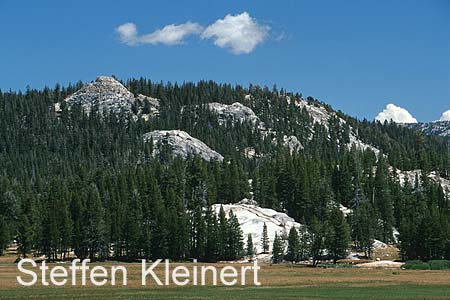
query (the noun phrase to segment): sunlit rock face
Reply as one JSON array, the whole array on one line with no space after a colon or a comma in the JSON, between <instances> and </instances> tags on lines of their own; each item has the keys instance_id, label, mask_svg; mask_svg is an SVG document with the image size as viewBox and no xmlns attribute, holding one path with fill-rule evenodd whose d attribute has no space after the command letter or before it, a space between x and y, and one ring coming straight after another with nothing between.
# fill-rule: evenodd
<instances>
[{"instance_id":1,"label":"sunlit rock face","mask_svg":"<svg viewBox=\"0 0 450 300\"><path fill-rule=\"evenodd\" d=\"M203 142L191 136L186 132L178 130L156 130L151 132L144 134L144 141L148 142L153 141L153 155L159 155L165 146L171 151L174 156L178 156L184 158L191 156L198 155L207 161L211 161L215 160L219 161L223 161L223 156L210 148Z\"/></svg>"},{"instance_id":2,"label":"sunlit rock face","mask_svg":"<svg viewBox=\"0 0 450 300\"><path fill-rule=\"evenodd\" d=\"M211 111L215 112L218 116L218 120L220 124L223 124L230 120L233 122L243 123L244 122L249 122L255 125L260 124L261 122L258 116L254 113L252 109L242 104L237 102L230 105L214 102L212 103L208 103L207 106Z\"/></svg>"},{"instance_id":3,"label":"sunlit rock face","mask_svg":"<svg viewBox=\"0 0 450 300\"><path fill-rule=\"evenodd\" d=\"M159 115L159 108L160 104L158 99L146 96L140 94L136 96L118 81L114 77L98 76L96 80L88 84L73 94L69 96L62 102L55 104L55 112L61 112L63 102L69 109L74 105L80 105L84 112L89 114L95 107L100 114L111 113L126 113L131 115L135 118L142 118L147 120Z\"/></svg>"},{"instance_id":4,"label":"sunlit rock face","mask_svg":"<svg viewBox=\"0 0 450 300\"><path fill-rule=\"evenodd\" d=\"M431 135L435 135L445 137L450 137L450 121L438 121L434 122L411 124L404 125L406 126L413 129L422 131L426 134Z\"/></svg>"}]
</instances>

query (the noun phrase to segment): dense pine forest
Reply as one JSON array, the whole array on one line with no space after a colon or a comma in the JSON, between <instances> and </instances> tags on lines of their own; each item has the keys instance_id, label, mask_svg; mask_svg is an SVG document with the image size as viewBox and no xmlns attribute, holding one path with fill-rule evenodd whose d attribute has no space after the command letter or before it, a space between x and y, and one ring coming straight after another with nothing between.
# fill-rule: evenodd
<instances>
[{"instance_id":1,"label":"dense pine forest","mask_svg":"<svg viewBox=\"0 0 450 300\"><path fill-rule=\"evenodd\" d=\"M246 246L236 216L222 212L217 215L211 208L211 204L228 204L252 197L261 206L284 212L306 226L302 232L292 231L288 236L275 238L273 260L294 260L319 257L324 248L328 259L344 258L347 248L352 247L371 256L373 239L399 245L403 259L450 259L450 199L441 186L427 176L431 172L450 180L449 140L439 137L429 136L393 123L385 124L352 118L311 97L305 99L310 105L325 108L331 116L326 125L315 122L306 108L295 105L295 101L303 99L301 94L288 93L282 89L256 86L243 87L206 81L178 84L153 82L142 78L122 82L132 93L150 96L160 100L160 114L150 120L136 119L125 113L101 114L95 110L86 115L80 106L56 112L53 106L83 87L83 83L39 90L29 88L24 92L0 91L0 253L13 241L17 242L21 255L43 255L52 260L69 258L72 252L79 258L133 260L142 258L184 260L194 258L205 261L234 260L252 252L252 246ZM224 161L206 161L197 156L182 159L165 152L153 157L153 144L143 142L142 135L156 129L179 129L187 132L224 156ZM230 104L238 102L252 109L269 130L263 134L250 122L219 122L217 115L202 105L211 102ZM296 136L303 146L300 151L289 151L282 143L283 135ZM423 170L414 181L401 181L396 171ZM351 131L363 142L379 149L379 153L350 144ZM252 147L258 155L250 157L242 150ZM352 212L346 216L338 209L340 203Z\"/></svg>"}]
</instances>

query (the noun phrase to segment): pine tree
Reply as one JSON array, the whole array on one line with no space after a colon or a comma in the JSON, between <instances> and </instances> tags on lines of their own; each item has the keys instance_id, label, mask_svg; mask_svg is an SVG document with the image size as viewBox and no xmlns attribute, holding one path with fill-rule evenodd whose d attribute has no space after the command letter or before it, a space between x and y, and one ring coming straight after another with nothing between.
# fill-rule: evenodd
<instances>
[{"instance_id":1,"label":"pine tree","mask_svg":"<svg viewBox=\"0 0 450 300\"><path fill-rule=\"evenodd\" d=\"M311 238L310 234L307 229L306 226L301 226L299 230L299 260L304 260L308 259L309 256L311 251Z\"/></svg>"},{"instance_id":2,"label":"pine tree","mask_svg":"<svg viewBox=\"0 0 450 300\"><path fill-rule=\"evenodd\" d=\"M310 248L311 254L313 261L313 266L317 266L317 265L323 254L323 251L325 247L325 240L327 224L319 222L314 216L312 223L310 227L311 233L310 232L311 239L311 243Z\"/></svg>"},{"instance_id":3,"label":"pine tree","mask_svg":"<svg viewBox=\"0 0 450 300\"><path fill-rule=\"evenodd\" d=\"M394 224L393 207L392 203L391 194L389 187L388 169L385 160L382 155L380 155L377 167L374 186L375 192L375 203L380 214L381 223L380 230L378 236L383 242L387 243L393 241L392 229Z\"/></svg>"},{"instance_id":4,"label":"pine tree","mask_svg":"<svg viewBox=\"0 0 450 300\"><path fill-rule=\"evenodd\" d=\"M342 212L340 211L338 207L334 207L331 212L330 220L328 224L329 226L326 236L326 247L328 251L328 255L332 258L334 263L336 263L338 259L345 257L349 247L350 241L350 232L349 227Z\"/></svg>"},{"instance_id":5,"label":"pine tree","mask_svg":"<svg viewBox=\"0 0 450 300\"><path fill-rule=\"evenodd\" d=\"M289 232L288 239L288 247L286 256L286 260L293 262L299 260L300 244L298 233L297 229L294 227L292 227Z\"/></svg>"},{"instance_id":6,"label":"pine tree","mask_svg":"<svg viewBox=\"0 0 450 300\"><path fill-rule=\"evenodd\" d=\"M140 257L142 254L141 250L143 249L143 217L142 213L141 198L137 190L133 190L129 199L127 208L126 212L125 229L126 255L129 260Z\"/></svg>"},{"instance_id":7,"label":"pine tree","mask_svg":"<svg viewBox=\"0 0 450 300\"><path fill-rule=\"evenodd\" d=\"M240 225L237 218L233 213L232 210L230 210L228 219L229 225L228 241L229 253L228 258L231 260L235 260L241 258L244 253L244 246L242 232Z\"/></svg>"},{"instance_id":8,"label":"pine tree","mask_svg":"<svg viewBox=\"0 0 450 300\"><path fill-rule=\"evenodd\" d=\"M58 232L59 241L58 245L59 251L59 255L60 259L64 259L67 257L70 247L72 239L72 229L73 225L72 221L70 217L69 207L67 202L66 197L63 197L58 200L57 206L58 204L58 214L57 223L59 234ZM65 190L63 195L67 195L67 191ZM32 232L30 232L29 235L32 236ZM100 217L104 218L104 214Z\"/></svg>"},{"instance_id":9,"label":"pine tree","mask_svg":"<svg viewBox=\"0 0 450 300\"><path fill-rule=\"evenodd\" d=\"M246 254L251 260L255 254L253 242L252 238L252 234L249 233L247 237L247 241Z\"/></svg>"},{"instance_id":10,"label":"pine tree","mask_svg":"<svg viewBox=\"0 0 450 300\"><path fill-rule=\"evenodd\" d=\"M217 261L217 232L218 228L217 217L215 213L212 209L211 205L207 206L205 215L206 227L206 237L205 256L205 260L212 261Z\"/></svg>"},{"instance_id":11,"label":"pine tree","mask_svg":"<svg viewBox=\"0 0 450 300\"><path fill-rule=\"evenodd\" d=\"M44 201L44 207L42 219L41 218L42 231L40 235L41 239L40 238L39 248L40 252L44 254L49 260L53 260L57 259L59 247L60 236L58 228L59 223L58 206L58 202L62 196L60 186L60 182L53 180L49 185L49 192L47 196Z\"/></svg>"},{"instance_id":12,"label":"pine tree","mask_svg":"<svg viewBox=\"0 0 450 300\"><path fill-rule=\"evenodd\" d=\"M2 215L0 215L0 256L3 255L3 252L9 242L9 235L6 220L5 222L5 217Z\"/></svg>"},{"instance_id":13,"label":"pine tree","mask_svg":"<svg viewBox=\"0 0 450 300\"><path fill-rule=\"evenodd\" d=\"M18 231L17 240L18 246L18 250L22 257L26 258L29 253L31 252L33 244L32 243L33 235L32 228L28 219L25 215L21 215ZM0 237L1 235L1 227L0 229ZM0 228L1 226L1 219L0 221Z\"/></svg>"},{"instance_id":14,"label":"pine tree","mask_svg":"<svg viewBox=\"0 0 450 300\"><path fill-rule=\"evenodd\" d=\"M206 243L207 242L206 235L206 227L205 220L203 214L203 210L201 206L197 206L193 213L191 222L192 226L191 242L192 244L192 256L199 259L203 259L205 255Z\"/></svg>"},{"instance_id":15,"label":"pine tree","mask_svg":"<svg viewBox=\"0 0 450 300\"><path fill-rule=\"evenodd\" d=\"M153 206L151 211L152 229L151 235L152 257L153 259L166 258L168 253L167 244L168 246L167 239L168 238L167 225L166 208L164 204L159 186L154 178L152 180L150 189L151 193Z\"/></svg>"},{"instance_id":16,"label":"pine tree","mask_svg":"<svg viewBox=\"0 0 450 300\"><path fill-rule=\"evenodd\" d=\"M228 227L228 223L222 204L219 211L218 219L219 217L218 232L217 246L218 248L218 258L221 260L226 259L226 254L228 247L228 240L227 238L229 230Z\"/></svg>"},{"instance_id":17,"label":"pine tree","mask_svg":"<svg viewBox=\"0 0 450 300\"><path fill-rule=\"evenodd\" d=\"M101 201L98 188L92 183L87 192L86 207L86 216L84 224L85 246L90 259L93 260L97 257L103 259L109 255L108 248L106 244L106 230L104 220L105 211Z\"/></svg>"},{"instance_id":18,"label":"pine tree","mask_svg":"<svg viewBox=\"0 0 450 300\"><path fill-rule=\"evenodd\" d=\"M82 195L78 194L72 195L72 200L70 206L70 210L72 222L73 222L71 247L74 251L75 255L79 258L86 257L86 249L84 246L85 233L84 228L84 221L85 208L82 201Z\"/></svg>"},{"instance_id":19,"label":"pine tree","mask_svg":"<svg viewBox=\"0 0 450 300\"><path fill-rule=\"evenodd\" d=\"M267 226L266 223L264 223L263 228L261 240L262 249L262 253L265 254L269 253L269 239L267 230Z\"/></svg>"},{"instance_id":20,"label":"pine tree","mask_svg":"<svg viewBox=\"0 0 450 300\"><path fill-rule=\"evenodd\" d=\"M272 251L272 262L276 264L277 264L283 261L284 253L284 247L282 239L276 233L275 235Z\"/></svg>"},{"instance_id":21,"label":"pine tree","mask_svg":"<svg viewBox=\"0 0 450 300\"><path fill-rule=\"evenodd\" d=\"M373 248L373 244L375 236L375 232L377 219L372 205L370 202L366 201L360 204L353 212L352 218L353 236L356 243L360 250L364 251L366 257L370 258L372 256Z\"/></svg>"}]
</instances>

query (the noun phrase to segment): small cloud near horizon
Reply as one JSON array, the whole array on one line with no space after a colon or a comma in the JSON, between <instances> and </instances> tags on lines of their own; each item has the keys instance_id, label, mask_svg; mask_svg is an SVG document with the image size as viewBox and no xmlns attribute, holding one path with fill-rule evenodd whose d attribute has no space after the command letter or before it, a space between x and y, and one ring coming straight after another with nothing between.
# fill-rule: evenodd
<instances>
[{"instance_id":1,"label":"small cloud near horizon","mask_svg":"<svg viewBox=\"0 0 450 300\"><path fill-rule=\"evenodd\" d=\"M405 109L401 107L397 106L393 104L388 104L385 109L376 116L375 119L383 123L384 121L399 123L418 123L417 119L416 119Z\"/></svg>"},{"instance_id":2,"label":"small cloud near horizon","mask_svg":"<svg viewBox=\"0 0 450 300\"><path fill-rule=\"evenodd\" d=\"M203 40L213 40L214 45L218 47L227 49L232 53L236 55L251 53L257 46L266 40L271 29L269 26L259 24L257 20L251 17L246 11L242 13L235 15L228 14L222 19L217 20L205 28L199 24L194 22L188 22L180 24L171 24L148 34L139 35L137 27L133 22L125 23L119 26L115 29L119 36L121 43L131 46L136 46L146 44L156 45L160 44L169 46L183 44L186 38L192 35L197 36Z\"/></svg>"},{"instance_id":3,"label":"small cloud near horizon","mask_svg":"<svg viewBox=\"0 0 450 300\"><path fill-rule=\"evenodd\" d=\"M450 121L450 110L446 110L448 111L443 112L441 117L440 117L439 121Z\"/></svg>"}]
</instances>

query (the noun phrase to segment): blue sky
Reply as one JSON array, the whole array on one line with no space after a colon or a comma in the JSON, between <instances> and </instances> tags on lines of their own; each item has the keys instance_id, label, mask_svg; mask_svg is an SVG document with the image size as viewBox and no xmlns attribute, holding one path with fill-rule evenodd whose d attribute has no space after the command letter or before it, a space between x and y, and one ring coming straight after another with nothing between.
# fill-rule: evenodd
<instances>
[{"instance_id":1,"label":"blue sky","mask_svg":"<svg viewBox=\"0 0 450 300\"><path fill-rule=\"evenodd\" d=\"M437 120L444 111L450 110L450 1L444 0L375 1L333 0L301 1L176 1L38 1L0 0L0 89L24 90L27 85L36 88L71 82L93 80L96 76L113 74L122 79L143 76L155 80L178 82L208 79L229 83L273 85L316 97L353 116L372 119L390 103L405 108L419 121ZM255 45L241 45L242 40L223 40L220 47L220 28L209 27L229 14L235 16L247 12L252 22L262 29L262 35ZM183 24L189 21L196 26L190 28L191 34L171 44L159 39L164 32L154 35L148 35L171 24ZM126 43L115 29L126 23L133 23L139 34Z\"/></svg>"}]
</instances>

